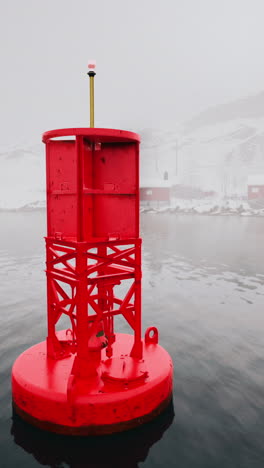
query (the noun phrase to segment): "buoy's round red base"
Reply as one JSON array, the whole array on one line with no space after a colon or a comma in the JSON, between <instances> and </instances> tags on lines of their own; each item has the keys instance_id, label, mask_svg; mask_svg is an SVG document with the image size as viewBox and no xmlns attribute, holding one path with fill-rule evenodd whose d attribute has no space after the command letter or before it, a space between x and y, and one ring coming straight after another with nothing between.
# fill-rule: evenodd
<instances>
[{"instance_id":1,"label":"buoy's round red base","mask_svg":"<svg viewBox=\"0 0 264 468\"><path fill-rule=\"evenodd\" d=\"M97 435L123 431L138 426L156 417L170 402L172 394L172 378L173 370L171 358L165 350L157 344L143 341L143 360L138 360L129 356L133 343L133 336L125 334L116 334L116 340L113 346L113 357L109 359L102 350L102 360L97 370L97 375L88 379L73 378L71 374L74 358L74 354L58 361L48 358L46 352L46 342L42 342L30 348L18 357L14 364L12 372L12 388L14 409L25 420L43 429L62 434L81 435Z\"/></svg>"}]
</instances>

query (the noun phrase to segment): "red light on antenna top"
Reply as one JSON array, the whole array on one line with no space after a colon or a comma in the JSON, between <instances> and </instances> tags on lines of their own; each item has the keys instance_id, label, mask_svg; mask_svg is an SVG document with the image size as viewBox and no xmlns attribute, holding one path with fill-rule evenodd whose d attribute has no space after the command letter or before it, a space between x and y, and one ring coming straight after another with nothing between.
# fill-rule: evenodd
<instances>
[{"instance_id":1,"label":"red light on antenna top","mask_svg":"<svg viewBox=\"0 0 264 468\"><path fill-rule=\"evenodd\" d=\"M96 67L96 61L92 60L94 61L90 61L88 64L88 68L91 69L95 69Z\"/></svg>"},{"instance_id":2,"label":"red light on antenna top","mask_svg":"<svg viewBox=\"0 0 264 468\"><path fill-rule=\"evenodd\" d=\"M168 405L172 396L172 361L167 352L158 345L158 331L154 326L148 329L143 340L141 329L141 240L139 236L139 135L121 130L86 128L48 131L42 136L46 147L47 175L47 235L46 239L48 336L46 342L39 343L23 353L15 361L12 372L12 391L15 411L26 420L39 427L55 432L69 434L105 434L129 429L155 417ZM128 334L117 333L115 329L115 319L117 315L122 316L132 333ZM58 330L61 318L68 319L68 330ZM75 140L69 140L68 136L74 136Z\"/></svg>"}]
</instances>

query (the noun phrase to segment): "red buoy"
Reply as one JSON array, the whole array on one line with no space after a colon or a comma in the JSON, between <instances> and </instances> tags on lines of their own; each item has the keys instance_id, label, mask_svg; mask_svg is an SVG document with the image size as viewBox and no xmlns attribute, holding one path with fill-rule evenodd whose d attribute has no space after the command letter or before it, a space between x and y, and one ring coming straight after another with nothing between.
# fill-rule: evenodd
<instances>
[{"instance_id":1,"label":"red buoy","mask_svg":"<svg viewBox=\"0 0 264 468\"><path fill-rule=\"evenodd\" d=\"M42 139L46 146L47 184L47 224L46 253L48 333L46 341L35 345L19 356L14 364L12 372L12 388L14 409L24 419L41 428L64 434L103 434L121 431L137 426L159 414L170 402L172 395L172 361L167 352L158 345L158 330L154 327L149 328L142 340L141 323L141 241L139 234L139 135L127 131L91 128L75 128L45 132ZM121 316L131 329L132 334L116 333L115 324L117 316Z\"/></svg>"}]
</instances>

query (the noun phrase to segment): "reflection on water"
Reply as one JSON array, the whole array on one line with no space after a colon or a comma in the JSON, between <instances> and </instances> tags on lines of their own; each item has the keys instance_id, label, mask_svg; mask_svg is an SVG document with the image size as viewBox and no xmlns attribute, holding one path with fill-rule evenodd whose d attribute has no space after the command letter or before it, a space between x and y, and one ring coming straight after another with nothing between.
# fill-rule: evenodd
<instances>
[{"instance_id":1,"label":"reflection on water","mask_svg":"<svg viewBox=\"0 0 264 468\"><path fill-rule=\"evenodd\" d=\"M24 429L24 423L14 421L12 438L10 434L12 421L10 369L17 355L30 345L44 339L46 331L44 253L45 213L0 214L1 233L0 270L1 317L0 338L1 370L1 397L0 422L2 426L0 440L1 467L36 467L43 464L54 467L134 466L180 468L264 468L264 449L262 438L264 423L264 346L263 339L264 251L263 247L264 219L250 218L191 216L164 214L144 214L141 219L143 242L143 327L154 325L159 327L161 344L167 349L173 358L175 368L174 395L175 418L166 431L167 422L160 431L145 427L131 436L116 436L110 444L105 440L98 441L100 459L96 459L96 441L76 442L76 449L59 439L39 436L34 428ZM122 453L116 459L118 444ZM103 458L109 450L110 461Z\"/></svg>"},{"instance_id":2,"label":"reflection on water","mask_svg":"<svg viewBox=\"0 0 264 468\"><path fill-rule=\"evenodd\" d=\"M106 468L112 467L121 468L134 468L138 467L138 463L143 461L147 458L150 447L162 438L163 434L171 424L174 416L173 404L170 404L168 408L157 418L153 421L136 429L123 433L110 436L92 437L70 437L52 434L40 430L32 427L20 419L17 415L13 414L13 423L11 431L15 442L30 454L42 465L54 466L58 467L65 463L72 468L78 468L90 466Z\"/></svg>"}]
</instances>

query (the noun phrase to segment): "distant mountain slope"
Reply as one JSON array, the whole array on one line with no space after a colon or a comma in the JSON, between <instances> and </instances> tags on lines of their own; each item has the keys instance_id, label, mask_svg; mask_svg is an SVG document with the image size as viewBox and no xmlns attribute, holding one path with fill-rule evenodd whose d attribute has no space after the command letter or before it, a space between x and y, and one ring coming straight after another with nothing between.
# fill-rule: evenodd
<instances>
[{"instance_id":1,"label":"distant mountain slope","mask_svg":"<svg viewBox=\"0 0 264 468\"><path fill-rule=\"evenodd\" d=\"M45 165L44 148L40 145L26 145L23 147L13 147L0 150L0 209L9 209L18 208L33 202L45 200Z\"/></svg>"},{"instance_id":2,"label":"distant mountain slope","mask_svg":"<svg viewBox=\"0 0 264 468\"><path fill-rule=\"evenodd\" d=\"M211 107L202 112L190 120L186 125L186 130L190 132L195 130L201 127L209 125L218 124L222 122L226 122L231 120L264 118L264 91L255 95L244 98L220 105Z\"/></svg>"},{"instance_id":3,"label":"distant mountain slope","mask_svg":"<svg viewBox=\"0 0 264 468\"><path fill-rule=\"evenodd\" d=\"M143 179L149 175L158 180L162 179L164 171L168 171L171 182L194 187L206 191L213 191L223 196L247 196L247 177L253 174L264 173L264 92L257 95L212 108L207 110L184 124L174 131L162 131L143 132L143 142L141 154L142 174ZM151 139L152 145L147 140Z\"/></svg>"}]
</instances>

